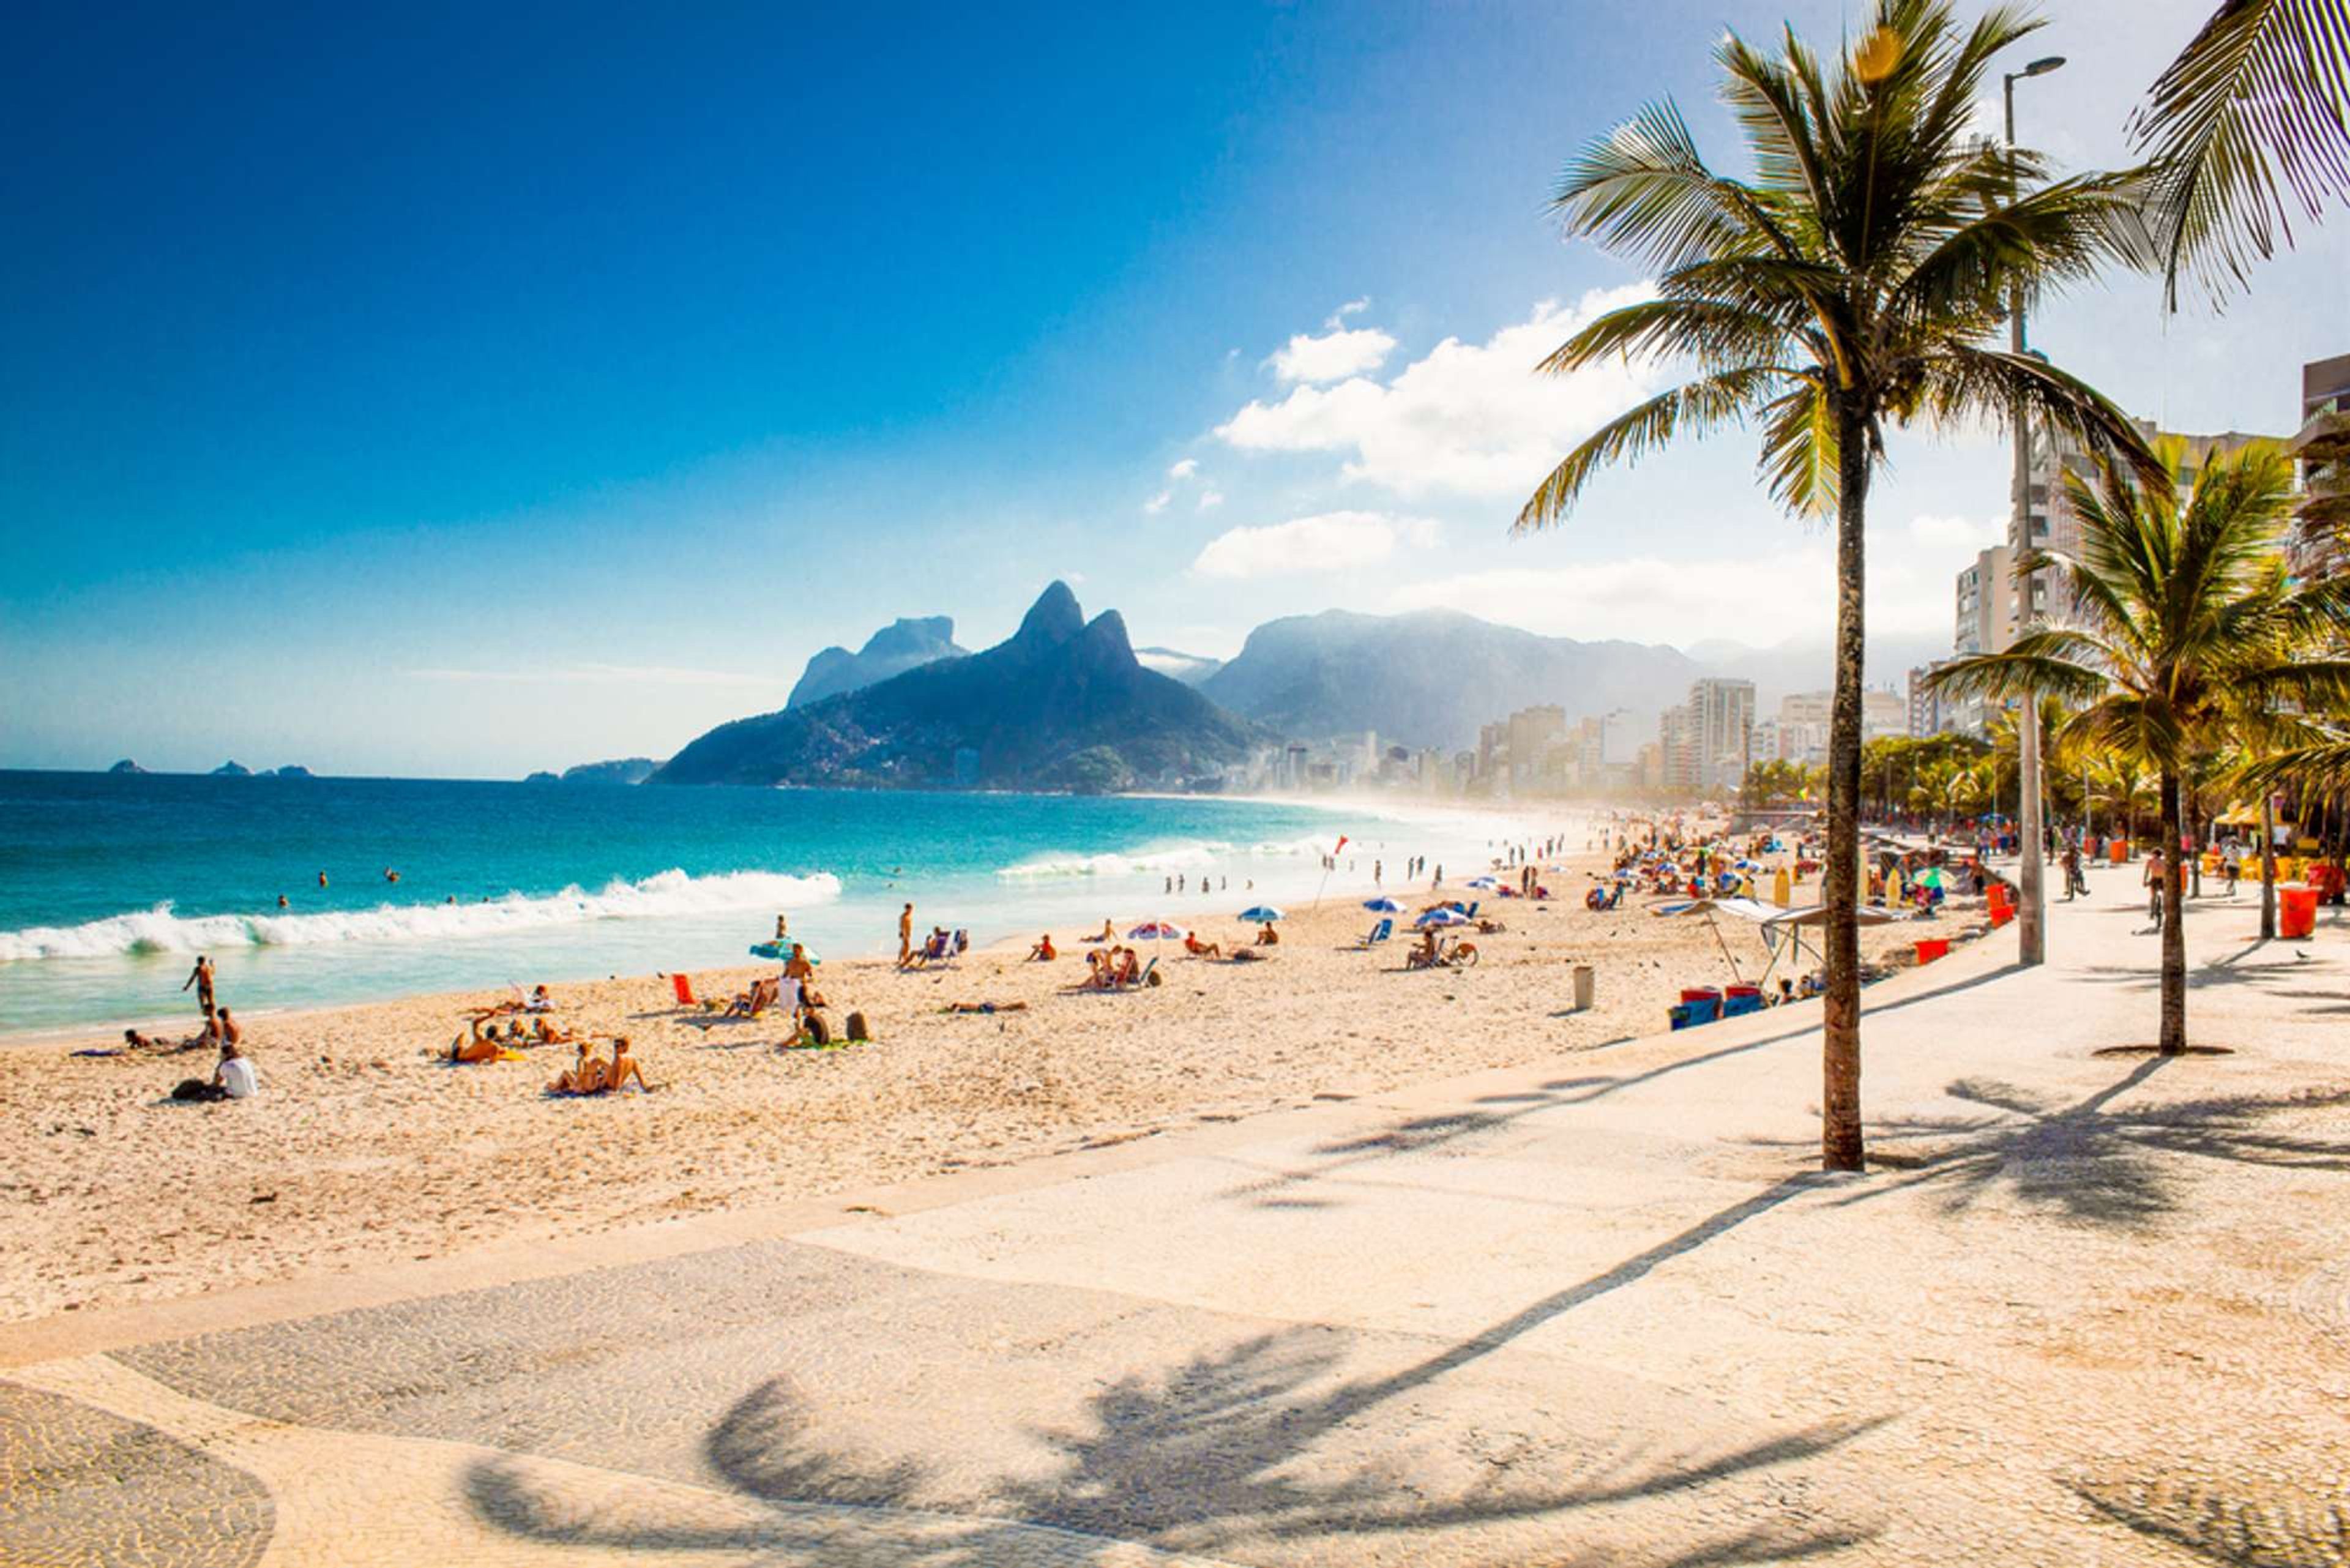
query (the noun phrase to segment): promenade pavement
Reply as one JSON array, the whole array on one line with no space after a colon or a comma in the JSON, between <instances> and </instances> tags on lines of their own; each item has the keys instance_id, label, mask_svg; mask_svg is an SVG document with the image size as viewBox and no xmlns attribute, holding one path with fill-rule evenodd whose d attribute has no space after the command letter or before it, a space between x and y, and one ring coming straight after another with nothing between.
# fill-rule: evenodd
<instances>
[{"instance_id":1,"label":"promenade pavement","mask_svg":"<svg viewBox=\"0 0 2350 1568\"><path fill-rule=\"evenodd\" d=\"M1865 1030L1870 1172L1817 1174L1817 1010L1800 1007L1371 1098L1344 1099L820 1203L644 1227L585 1246L531 1246L17 1326L0 1347L0 1563L74 1563L1077 1564L2350 1563L2350 929L2331 914L2313 941L2258 943L2252 895L2190 913L2192 1035L2230 1054L2153 1058L2155 944L2129 869L2053 914L2048 966L2017 971L2006 931L1872 989Z\"/></svg>"}]
</instances>

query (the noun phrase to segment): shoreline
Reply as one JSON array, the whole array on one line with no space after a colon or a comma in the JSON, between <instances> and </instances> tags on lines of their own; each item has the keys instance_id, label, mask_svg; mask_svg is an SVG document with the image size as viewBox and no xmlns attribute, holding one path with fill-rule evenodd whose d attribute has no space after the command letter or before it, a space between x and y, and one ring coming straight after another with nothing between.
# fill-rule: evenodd
<instances>
[{"instance_id":1,"label":"shoreline","mask_svg":"<svg viewBox=\"0 0 2350 1568\"><path fill-rule=\"evenodd\" d=\"M941 969L899 971L891 959L836 958L818 971L837 1036L851 1010L868 1013L874 1040L841 1049L779 1049L783 1026L681 1009L657 974L555 985L556 1023L602 1035L628 1033L656 1091L585 1100L548 1097L542 1087L573 1055L568 1046L536 1046L515 1061L452 1067L442 1058L468 1005L503 999L504 991L455 990L243 1018L262 1092L222 1106L172 1103L172 1083L210 1068L207 1054L70 1057L77 1042L115 1043L95 1030L0 1052L0 1209L19 1243L0 1264L0 1322L151 1302L556 1234L581 1237L656 1220L717 1213L1031 1159L1340 1096L1377 1094L1474 1071L1505 1068L1661 1033L1681 986L1726 980L1722 950L1707 922L1583 907L1595 852L1566 856L1550 903L1485 896L1503 930L1471 934L1482 961L1470 969L1414 971L1404 962L1405 938L1368 950L1357 945L1373 920L1350 896L1292 913L1266 962L1190 959L1172 942L1156 957L1159 986L1108 995L1077 991L1086 948L1066 928L1059 962L1025 963L1025 935L979 947ZM1865 931L1869 955L1886 959L1920 935L1958 936L1970 917L1956 909L1931 925ZM722 1000L775 966L744 961L691 972L697 997ZM1222 912L1195 928L1228 950L1253 932ZM1569 965L1596 967L1596 1005L1575 1012ZM1758 936L1724 932L1749 979L1765 963ZM169 1202L122 1203L161 1172L171 1172ZM1789 1020L1815 1021L1816 1003L1797 1003Z\"/></svg>"}]
</instances>

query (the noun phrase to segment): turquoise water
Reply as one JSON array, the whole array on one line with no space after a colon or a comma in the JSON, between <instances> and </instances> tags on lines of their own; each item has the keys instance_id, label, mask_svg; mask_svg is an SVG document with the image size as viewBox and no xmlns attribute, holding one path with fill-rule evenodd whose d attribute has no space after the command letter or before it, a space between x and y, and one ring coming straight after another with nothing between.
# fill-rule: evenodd
<instances>
[{"instance_id":1,"label":"turquoise water","mask_svg":"<svg viewBox=\"0 0 2350 1568\"><path fill-rule=\"evenodd\" d=\"M473 782L0 773L0 1033L115 1024L193 1012L177 991L197 952L214 959L224 1002L252 1011L447 990L743 963L782 911L820 953L851 957L892 949L898 906L912 898L919 926L967 927L977 943L1046 928L1066 933L1162 914L1187 924L1223 925L1251 902L1311 897L1339 834L1354 837L1327 892L1367 891L1373 857L1424 853L1465 867L1482 846L1487 822L1346 805L1129 797L555 786ZM1168 895L1164 879L1180 874L1187 891Z\"/></svg>"}]
</instances>

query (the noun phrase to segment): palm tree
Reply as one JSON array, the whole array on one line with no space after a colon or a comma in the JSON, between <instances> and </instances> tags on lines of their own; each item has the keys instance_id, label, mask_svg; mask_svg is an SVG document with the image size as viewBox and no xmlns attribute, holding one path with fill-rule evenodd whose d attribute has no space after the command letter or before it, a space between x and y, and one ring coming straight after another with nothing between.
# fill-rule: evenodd
<instances>
[{"instance_id":1,"label":"palm tree","mask_svg":"<svg viewBox=\"0 0 2350 1568\"><path fill-rule=\"evenodd\" d=\"M2226 0L2156 82L2130 127L2137 149L2149 156L2154 192L2147 209L2168 303L2175 309L2180 270L2193 270L2216 299L2242 284L2251 262L2271 256L2280 238L2290 245L2294 212L2314 222L2329 196L2350 197L2350 5L2344 0Z\"/></svg>"},{"instance_id":2,"label":"palm tree","mask_svg":"<svg viewBox=\"0 0 2350 1568\"><path fill-rule=\"evenodd\" d=\"M1731 34L1717 48L1724 98L1742 125L1753 171L1741 180L1707 166L1676 106L1661 101L1585 148L1568 167L1554 203L1567 231L1657 270L1656 298L1603 315L1555 351L1541 369L1560 375L1618 355L1687 365L1696 377L1608 422L1567 455L1521 510L1520 531L1558 523L1599 468L1684 436L1757 421L1771 493L1790 510L1835 518L1837 632L1828 767L1823 1156L1828 1169L1860 1168L1858 902L1866 517L1868 488L1892 426L2037 419L2096 452L2147 462L2141 439L2123 414L2085 384L2040 359L1996 346L2010 303L2090 275L2116 254L2135 189L2127 179L2087 174L2019 192L2044 173L2039 156L1988 145L1969 130L1992 58L2040 25L1998 8L1961 32L1948 0L1877 0L1873 27L1847 55L1825 64L1790 29L1774 57Z\"/></svg>"},{"instance_id":3,"label":"palm tree","mask_svg":"<svg viewBox=\"0 0 2350 1568\"><path fill-rule=\"evenodd\" d=\"M2166 1054L2184 1050L2186 973L2180 859L2181 783L2200 753L2230 741L2257 745L2304 728L2277 709L2280 701L2338 701L2350 687L2350 662L2309 653L2350 601L2350 578L2292 579L2281 545L2292 493L2292 465L2277 446L2258 441L2233 454L2212 457L2185 493L2174 483L2138 484L2108 470L2098 486L2068 475L2068 496L2081 524L2081 555L2038 551L2015 565L2018 575L2051 566L2069 587L2081 625L2031 628L2006 651L1956 659L1930 678L1938 690L2007 697L2052 692L2079 706L2064 731L2157 774L2164 863L2160 1046ZM2185 462L2185 443L2167 439L2157 451L2168 466Z\"/></svg>"}]
</instances>

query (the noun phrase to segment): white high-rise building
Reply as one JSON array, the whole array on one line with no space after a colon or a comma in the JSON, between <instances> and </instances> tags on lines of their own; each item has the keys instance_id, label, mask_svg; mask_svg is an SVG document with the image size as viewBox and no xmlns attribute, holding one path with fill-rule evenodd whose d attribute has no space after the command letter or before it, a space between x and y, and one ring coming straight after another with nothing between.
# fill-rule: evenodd
<instances>
[{"instance_id":1,"label":"white high-rise building","mask_svg":"<svg viewBox=\"0 0 2350 1568\"><path fill-rule=\"evenodd\" d=\"M1689 735L1696 789L1706 794L1736 789L1743 781L1751 753L1755 690L1752 680L1707 677L1691 684L1688 704Z\"/></svg>"}]
</instances>

